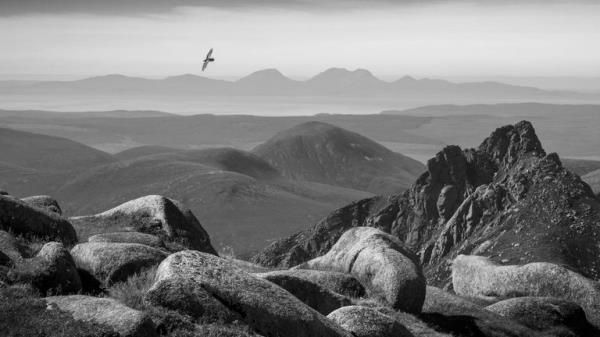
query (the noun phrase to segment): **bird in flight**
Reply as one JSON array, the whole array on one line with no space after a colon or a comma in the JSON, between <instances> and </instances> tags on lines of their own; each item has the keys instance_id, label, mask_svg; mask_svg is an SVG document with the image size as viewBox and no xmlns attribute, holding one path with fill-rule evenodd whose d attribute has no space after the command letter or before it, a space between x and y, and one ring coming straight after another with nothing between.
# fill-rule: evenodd
<instances>
[{"instance_id":1,"label":"bird in flight","mask_svg":"<svg viewBox=\"0 0 600 337\"><path fill-rule=\"evenodd\" d=\"M216 59L212 58L213 49L211 48L203 62L202 72L203 70L204 72L210 62L214 62L215 60Z\"/></svg>"}]
</instances>

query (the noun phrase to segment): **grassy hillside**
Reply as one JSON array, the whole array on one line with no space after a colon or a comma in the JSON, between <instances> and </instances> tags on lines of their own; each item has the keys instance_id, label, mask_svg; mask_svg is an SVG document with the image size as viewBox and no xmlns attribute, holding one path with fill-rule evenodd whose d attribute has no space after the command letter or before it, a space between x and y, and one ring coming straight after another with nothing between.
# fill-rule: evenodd
<instances>
[{"instance_id":1,"label":"grassy hillside","mask_svg":"<svg viewBox=\"0 0 600 337\"><path fill-rule=\"evenodd\" d=\"M267 161L289 178L312 181L367 191L377 194L387 194L398 193L408 187L425 169L424 165L413 159L391 151L383 146L359 134L323 122L307 122L281 132L269 140L255 148L253 152Z\"/></svg>"}]
</instances>

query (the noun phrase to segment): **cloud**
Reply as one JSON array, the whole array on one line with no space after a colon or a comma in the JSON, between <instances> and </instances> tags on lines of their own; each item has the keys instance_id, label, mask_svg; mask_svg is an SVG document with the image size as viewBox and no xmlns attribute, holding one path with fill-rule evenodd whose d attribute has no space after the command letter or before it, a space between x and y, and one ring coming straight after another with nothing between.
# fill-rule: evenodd
<instances>
[{"instance_id":1,"label":"cloud","mask_svg":"<svg viewBox=\"0 0 600 337\"><path fill-rule=\"evenodd\" d=\"M598 0L451 0L308 0L0 0L0 16L13 16L35 14L65 14L76 13L106 15L123 15L156 14L168 13L179 7L243 8L294 8L306 10L330 10L354 8L369 8L374 5L388 5L392 6L449 3L466 3L486 5L492 5L535 3L544 5L560 3L594 3Z\"/></svg>"}]
</instances>

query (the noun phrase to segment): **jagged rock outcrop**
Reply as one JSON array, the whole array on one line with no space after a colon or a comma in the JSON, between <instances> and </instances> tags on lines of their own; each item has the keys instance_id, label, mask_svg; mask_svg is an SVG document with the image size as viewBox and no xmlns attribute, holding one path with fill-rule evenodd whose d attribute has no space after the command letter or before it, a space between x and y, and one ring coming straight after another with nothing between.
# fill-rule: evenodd
<instances>
[{"instance_id":1,"label":"jagged rock outcrop","mask_svg":"<svg viewBox=\"0 0 600 337\"><path fill-rule=\"evenodd\" d=\"M57 296L47 297L44 299L48 304L48 310L60 310L70 312L75 320L89 321L106 326L110 327L116 331L121 337L154 337L158 336L154 324L150 318L142 312L130 308L113 299L107 298L102 298L80 295L72 295L68 296Z\"/></svg>"},{"instance_id":2,"label":"jagged rock outcrop","mask_svg":"<svg viewBox=\"0 0 600 337\"><path fill-rule=\"evenodd\" d=\"M326 315L341 307L350 305L353 302L348 298L332 291L318 284L292 274L276 272L258 273L254 275L275 284L286 290L306 304L320 313Z\"/></svg>"},{"instance_id":3,"label":"jagged rock outcrop","mask_svg":"<svg viewBox=\"0 0 600 337\"><path fill-rule=\"evenodd\" d=\"M15 263L14 267L8 272L8 279L13 283L26 283L30 284L41 293L44 294L51 292L55 294L70 294L79 292L82 288L81 280L72 257L62 244L57 242L49 242L42 247L35 257L21 260Z\"/></svg>"},{"instance_id":4,"label":"jagged rock outcrop","mask_svg":"<svg viewBox=\"0 0 600 337\"><path fill-rule=\"evenodd\" d=\"M319 285L339 294L352 298L359 298L365 296L366 292L364 287L357 278L349 274L340 272L316 270L304 269L290 269L288 270L264 271L261 275L274 277L285 276L297 278L305 280Z\"/></svg>"},{"instance_id":5,"label":"jagged rock outcrop","mask_svg":"<svg viewBox=\"0 0 600 337\"><path fill-rule=\"evenodd\" d=\"M158 237L154 235L138 232L113 232L109 233L105 233L94 235L88 238L88 242L105 242L128 243L134 243L146 245L151 247L164 249L165 247L164 241Z\"/></svg>"},{"instance_id":6,"label":"jagged rock outcrop","mask_svg":"<svg viewBox=\"0 0 600 337\"><path fill-rule=\"evenodd\" d=\"M31 206L23 201L11 197L0 195L0 230L5 230L19 235L42 238L48 240L54 240L59 241L68 246L77 242L77 235L71 223L57 214L46 210Z\"/></svg>"},{"instance_id":7,"label":"jagged rock outcrop","mask_svg":"<svg viewBox=\"0 0 600 337\"><path fill-rule=\"evenodd\" d=\"M93 276L97 281L106 286L109 286L116 282L125 281L128 277L145 269L158 264L169 255L161 250L149 246L132 243L116 243L94 242L80 243L71 249L71 254L77 267Z\"/></svg>"},{"instance_id":8,"label":"jagged rock outcrop","mask_svg":"<svg viewBox=\"0 0 600 337\"><path fill-rule=\"evenodd\" d=\"M452 267L452 282L455 292L460 295L474 297L500 299L511 297L531 296L538 297L555 297L575 302L585 310L588 320L596 326L600 326L600 283L583 276L559 265L543 262L531 263L520 266L516 265L499 265L487 258L480 256L473 256L459 255L454 261Z\"/></svg>"},{"instance_id":9,"label":"jagged rock outcrop","mask_svg":"<svg viewBox=\"0 0 600 337\"><path fill-rule=\"evenodd\" d=\"M164 294L178 295L177 284L182 281L188 285L183 289L187 293L197 293L201 296L191 296L187 298L188 306L204 307L206 302L212 306L219 302L231 312L239 315L243 321L259 333L266 336L310 337L315 336L350 336L342 329L277 285L247 273L229 261L210 254L189 250L175 253L166 258L159 266L156 275L155 282L148 292L148 296L155 296L154 292L163 287L172 288ZM174 300L167 296L163 296L156 300L166 307L177 311L180 301L179 296L175 296ZM193 292L186 291L191 287ZM207 302L207 296L212 299Z\"/></svg>"},{"instance_id":10,"label":"jagged rock outcrop","mask_svg":"<svg viewBox=\"0 0 600 337\"><path fill-rule=\"evenodd\" d=\"M295 268L304 269L328 270L348 273L354 276L365 286L369 297L379 299L389 304L392 308L409 312L420 312L425 295L425 280L415 255L404 247L398 239L377 229L368 227L358 227L349 230L343 235L327 254L308 261Z\"/></svg>"},{"instance_id":11,"label":"jagged rock outcrop","mask_svg":"<svg viewBox=\"0 0 600 337\"><path fill-rule=\"evenodd\" d=\"M129 201L112 209L96 215L69 218L77 228L84 228L92 225L98 230L102 228L108 228L104 232L127 231L135 231L155 235L162 239L171 246L171 250L192 249L213 254L217 254L210 242L209 236L192 212L187 208L177 201L158 195L150 195Z\"/></svg>"},{"instance_id":12,"label":"jagged rock outcrop","mask_svg":"<svg viewBox=\"0 0 600 337\"><path fill-rule=\"evenodd\" d=\"M600 225L600 203L591 190L578 176L564 169L556 154L546 154L530 122L523 122L498 128L476 148L463 150L456 146L447 146L427 163L427 170L404 194L391 197L381 204L371 200L364 200L338 210L309 230L272 244L254 258L256 262L270 266L288 267L324 254L339 237L339 233L356 226L376 227L397 237L420 256L429 283L442 286L449 283L451 262L458 254L486 254L494 260L522 264L535 261L545 261L566 265L589 278L600 279ZM329 228L336 228L329 236Z\"/></svg>"},{"instance_id":13,"label":"jagged rock outcrop","mask_svg":"<svg viewBox=\"0 0 600 337\"><path fill-rule=\"evenodd\" d=\"M600 330L592 326L587 320L584 310L578 305L572 302L561 299L549 297L519 297L501 301L486 307L485 309L522 324L535 330L547 332L559 336L593 336L600 335Z\"/></svg>"},{"instance_id":14,"label":"jagged rock outcrop","mask_svg":"<svg viewBox=\"0 0 600 337\"><path fill-rule=\"evenodd\" d=\"M37 196L32 196L20 199L31 206L47 210L48 211L53 212L57 214L62 215L62 210L57 200L56 200L50 196L46 195L41 195Z\"/></svg>"},{"instance_id":15,"label":"jagged rock outcrop","mask_svg":"<svg viewBox=\"0 0 600 337\"><path fill-rule=\"evenodd\" d=\"M393 318L373 308L358 306L347 306L330 313L327 317L351 333L356 337L414 337L410 331Z\"/></svg>"}]
</instances>

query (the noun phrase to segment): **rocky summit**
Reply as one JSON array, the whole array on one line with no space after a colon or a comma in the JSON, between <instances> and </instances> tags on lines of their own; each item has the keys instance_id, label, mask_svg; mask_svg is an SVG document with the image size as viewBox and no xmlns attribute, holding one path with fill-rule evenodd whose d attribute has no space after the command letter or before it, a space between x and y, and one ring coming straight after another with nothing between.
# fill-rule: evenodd
<instances>
[{"instance_id":1,"label":"rocky summit","mask_svg":"<svg viewBox=\"0 0 600 337\"><path fill-rule=\"evenodd\" d=\"M476 148L463 150L457 146L448 146L427 162L427 169L405 193L382 200L377 198L360 201L336 211L310 229L274 243L254 257L254 262L273 267L289 267L322 255L329 250L345 230L357 226L376 227L395 236L418 255L430 284L447 285L450 279L450 262L459 254L484 254L499 263L524 264L530 262L543 261L565 265L585 276L597 279L600 275L600 244L600 203L590 188L580 177L564 168L556 153L546 153L531 123L523 121L513 125L508 125L497 129Z\"/></svg>"},{"instance_id":2,"label":"rocky summit","mask_svg":"<svg viewBox=\"0 0 600 337\"><path fill-rule=\"evenodd\" d=\"M143 196L96 215L64 218L58 201L47 195L21 199L5 194L0 195L0 336L177 337L401 337L600 337L600 261L600 202L586 183L564 167L556 154L546 154L530 122L522 122L497 129L474 150L448 146L427 162L427 170L403 194L359 200L333 212L311 228L273 243L250 261L217 255L209 236L193 213L180 202L160 195Z\"/></svg>"}]
</instances>

